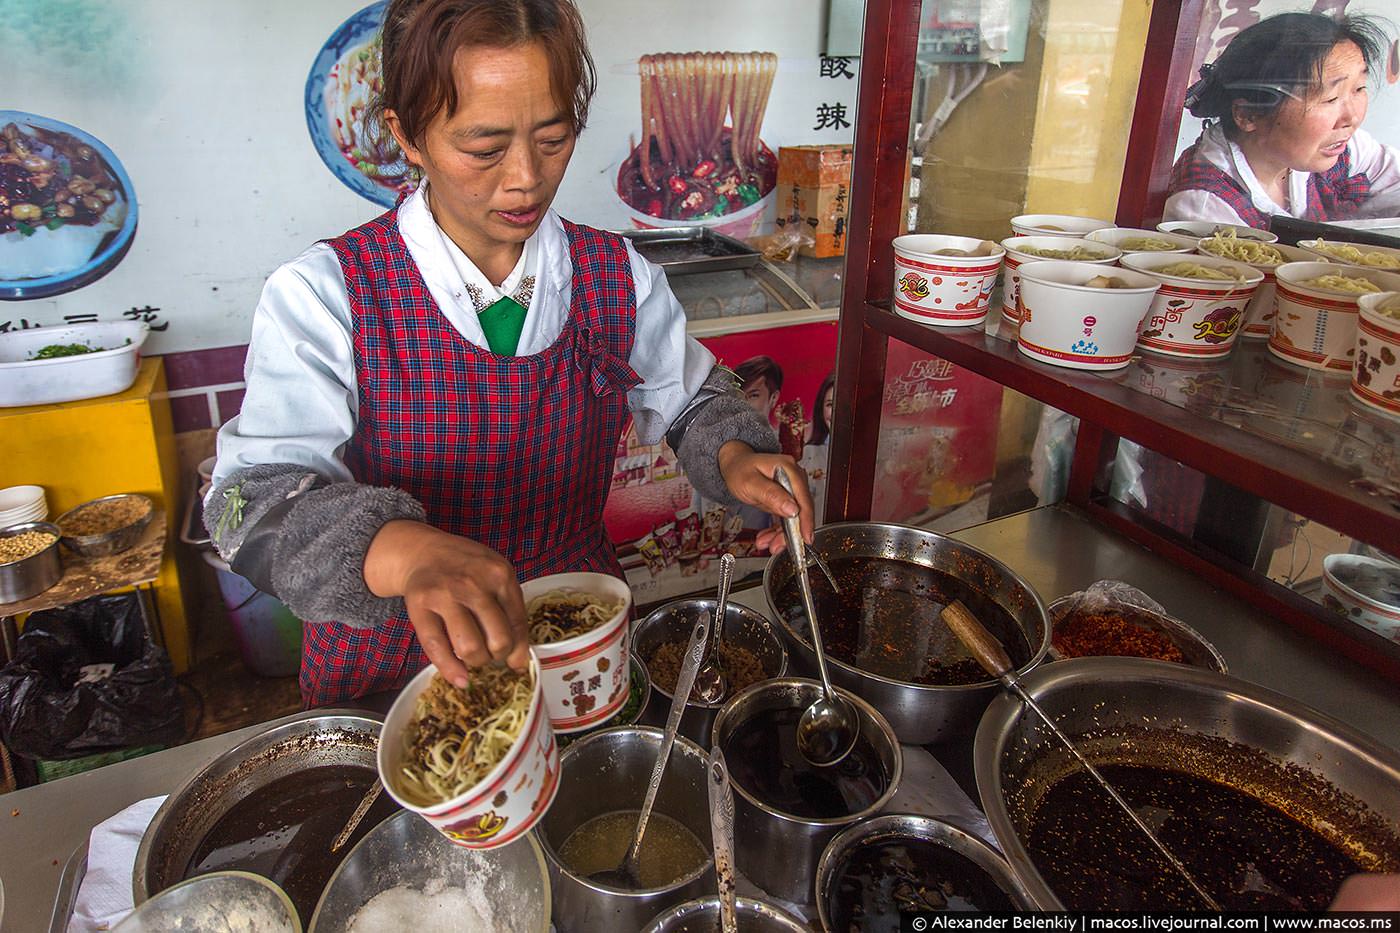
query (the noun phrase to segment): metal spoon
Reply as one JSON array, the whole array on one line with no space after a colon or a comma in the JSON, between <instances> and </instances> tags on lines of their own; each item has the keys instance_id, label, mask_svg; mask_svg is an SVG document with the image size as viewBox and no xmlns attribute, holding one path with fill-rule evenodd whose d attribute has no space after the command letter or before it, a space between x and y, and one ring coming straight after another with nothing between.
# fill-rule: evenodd
<instances>
[{"instance_id":1,"label":"metal spoon","mask_svg":"<svg viewBox=\"0 0 1400 933\"><path fill-rule=\"evenodd\" d=\"M699 667L711 621L711 614L705 611L694 626L681 668L656 763L651 774L633 839L617 868L600 870L590 875L588 880L616 887L634 890L642 887L638 872L641 845L667 762L675 740L679 725Z\"/></svg>"},{"instance_id":2,"label":"metal spoon","mask_svg":"<svg viewBox=\"0 0 1400 933\"><path fill-rule=\"evenodd\" d=\"M987 672L998 679L1004 688L1016 695L1049 729L1052 734L1068 749L1095 782L1099 785L1211 910L1221 911L1220 905L1198 882L1182 862L1164 845L1153 831L1086 758L1072 741L1021 685L1003 645L976 618L960 601L955 600L941 611L941 618L958 637Z\"/></svg>"},{"instance_id":3,"label":"metal spoon","mask_svg":"<svg viewBox=\"0 0 1400 933\"><path fill-rule=\"evenodd\" d=\"M856 711L850 703L834 691L830 683L820 628L817 619L808 570L805 546L798 517L783 517L783 525L788 549L795 569L823 687L823 694L802 713L797 726L797 746L804 758L814 765L823 767L833 765L845 758L854 746L858 732ZM791 479L782 467L776 467L775 480L792 496L793 490Z\"/></svg>"},{"instance_id":4,"label":"metal spoon","mask_svg":"<svg viewBox=\"0 0 1400 933\"><path fill-rule=\"evenodd\" d=\"M734 805L725 759L720 746L713 746L709 756L709 777L708 782L711 830L721 918L721 933L738 933L733 839Z\"/></svg>"},{"instance_id":5,"label":"metal spoon","mask_svg":"<svg viewBox=\"0 0 1400 933\"><path fill-rule=\"evenodd\" d=\"M697 700L709 704L719 703L728 693L729 685L718 660L718 653L732 581L735 559L731 553L726 552L720 557L718 592L715 612L701 667L697 673L695 691Z\"/></svg>"},{"instance_id":6,"label":"metal spoon","mask_svg":"<svg viewBox=\"0 0 1400 933\"><path fill-rule=\"evenodd\" d=\"M332 853L338 852L346 843L369 810L384 789L382 781L377 777L359 803L340 832L333 841L330 849Z\"/></svg>"}]
</instances>

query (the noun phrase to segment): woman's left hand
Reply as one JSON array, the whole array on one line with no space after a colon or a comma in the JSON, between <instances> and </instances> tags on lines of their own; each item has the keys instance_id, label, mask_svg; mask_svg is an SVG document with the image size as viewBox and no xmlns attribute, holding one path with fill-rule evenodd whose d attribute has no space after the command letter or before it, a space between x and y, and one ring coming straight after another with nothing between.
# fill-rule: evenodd
<instances>
[{"instance_id":1,"label":"woman's left hand","mask_svg":"<svg viewBox=\"0 0 1400 933\"><path fill-rule=\"evenodd\" d=\"M718 459L721 474L731 494L741 502L757 507L779 518L798 516L804 541L811 544L815 525L814 508L806 474L792 457L779 454L757 453L741 441L729 441L720 448ZM776 525L757 533L756 547L777 554L786 547L781 525ZM774 471L777 466L783 466L792 482L796 497L788 494L774 479Z\"/></svg>"}]
</instances>

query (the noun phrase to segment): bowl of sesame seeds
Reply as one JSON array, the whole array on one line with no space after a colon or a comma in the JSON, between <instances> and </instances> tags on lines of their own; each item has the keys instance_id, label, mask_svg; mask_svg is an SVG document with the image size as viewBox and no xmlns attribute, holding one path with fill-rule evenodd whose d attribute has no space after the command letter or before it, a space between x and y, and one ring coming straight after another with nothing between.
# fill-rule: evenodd
<instances>
[{"instance_id":1,"label":"bowl of sesame seeds","mask_svg":"<svg viewBox=\"0 0 1400 933\"><path fill-rule=\"evenodd\" d=\"M102 497L83 503L61 515L55 522L61 530L61 543L78 555L86 557L101 557L119 553L135 545L154 515L154 503L144 495L129 493Z\"/></svg>"},{"instance_id":2,"label":"bowl of sesame seeds","mask_svg":"<svg viewBox=\"0 0 1400 933\"><path fill-rule=\"evenodd\" d=\"M0 529L0 604L22 601L37 595L52 587L63 576L58 547L60 532L56 525L46 522L29 522Z\"/></svg>"}]
</instances>

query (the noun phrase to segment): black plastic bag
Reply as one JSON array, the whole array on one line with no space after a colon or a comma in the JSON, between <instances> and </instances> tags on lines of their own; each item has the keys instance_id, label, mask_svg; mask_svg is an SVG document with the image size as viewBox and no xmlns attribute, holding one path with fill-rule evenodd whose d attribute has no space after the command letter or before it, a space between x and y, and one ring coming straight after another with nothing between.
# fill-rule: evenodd
<instances>
[{"instance_id":1,"label":"black plastic bag","mask_svg":"<svg viewBox=\"0 0 1400 933\"><path fill-rule=\"evenodd\" d=\"M166 653L151 642L144 629L137 595L97 596L65 608L32 613L18 640L15 658L0 670L0 736L10 750L30 758L61 760L127 747L178 742L184 735L184 711L179 686Z\"/></svg>"}]
</instances>

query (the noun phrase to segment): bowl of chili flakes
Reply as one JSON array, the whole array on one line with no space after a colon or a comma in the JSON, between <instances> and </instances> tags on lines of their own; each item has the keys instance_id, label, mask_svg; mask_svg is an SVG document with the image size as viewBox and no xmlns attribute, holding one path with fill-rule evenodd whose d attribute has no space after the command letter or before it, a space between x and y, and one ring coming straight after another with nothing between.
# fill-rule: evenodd
<instances>
[{"instance_id":1,"label":"bowl of chili flakes","mask_svg":"<svg viewBox=\"0 0 1400 933\"><path fill-rule=\"evenodd\" d=\"M1047 654L1050 660L1097 656L1136 657L1167 661L1228 673L1227 664L1217 649L1194 629L1169 615L1140 606L1105 598L1091 591L1062 596L1046 609L1052 628L1051 646Z\"/></svg>"}]
</instances>

